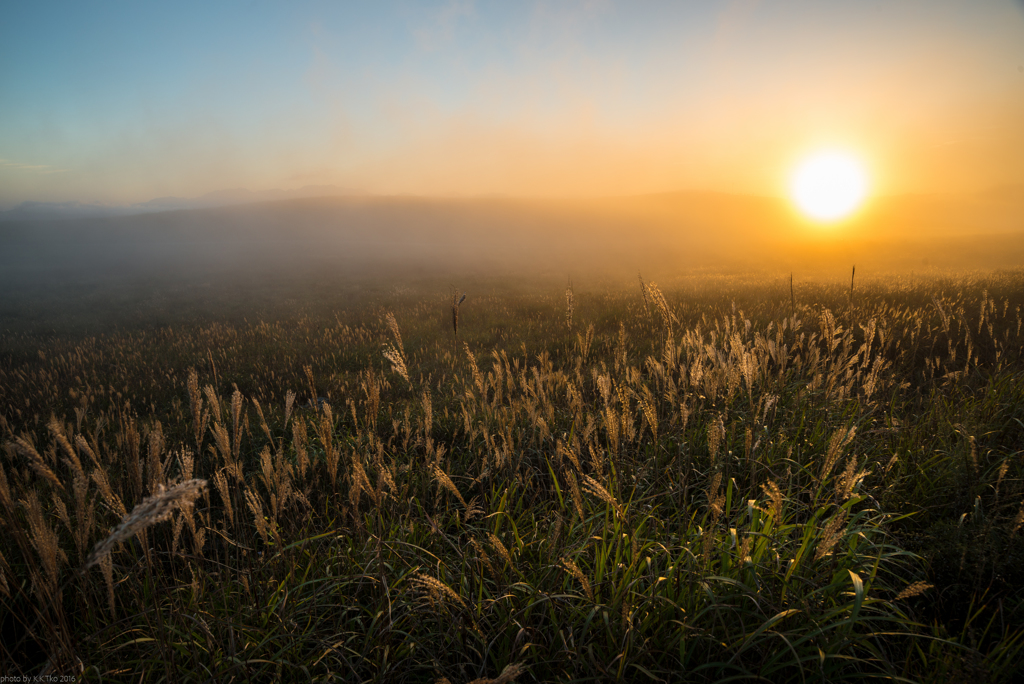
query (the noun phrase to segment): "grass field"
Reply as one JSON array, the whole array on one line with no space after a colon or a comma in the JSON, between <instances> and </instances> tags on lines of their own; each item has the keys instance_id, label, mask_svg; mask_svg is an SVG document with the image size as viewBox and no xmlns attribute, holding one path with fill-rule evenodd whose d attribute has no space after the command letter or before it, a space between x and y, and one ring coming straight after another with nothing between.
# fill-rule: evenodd
<instances>
[{"instance_id":1,"label":"grass field","mask_svg":"<svg viewBox=\"0 0 1024 684\"><path fill-rule=\"evenodd\" d=\"M230 289L223 285L113 297L108 292L5 304L0 336L0 673L81 675L84 681L708 681L1015 681L1024 661L1024 272L1004 272L827 282L700 274L655 284L641 279L576 288L526 282L517 289L480 275L453 284L427 278L398 287L387 278Z\"/></svg>"}]
</instances>

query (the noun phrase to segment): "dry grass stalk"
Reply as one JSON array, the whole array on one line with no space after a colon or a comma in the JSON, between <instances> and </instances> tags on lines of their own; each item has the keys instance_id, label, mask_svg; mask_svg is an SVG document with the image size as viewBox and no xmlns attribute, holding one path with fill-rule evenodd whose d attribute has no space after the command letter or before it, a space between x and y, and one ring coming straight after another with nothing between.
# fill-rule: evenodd
<instances>
[{"instance_id":1,"label":"dry grass stalk","mask_svg":"<svg viewBox=\"0 0 1024 684\"><path fill-rule=\"evenodd\" d=\"M771 501L771 506L770 510L776 526L781 525L781 513L784 497L774 480L769 480L766 485L762 486Z\"/></svg>"},{"instance_id":2,"label":"dry grass stalk","mask_svg":"<svg viewBox=\"0 0 1024 684\"><path fill-rule=\"evenodd\" d=\"M725 438L726 432L723 421L721 416L718 416L715 421L709 423L707 429L709 453L712 464L716 462L722 443Z\"/></svg>"},{"instance_id":3,"label":"dry grass stalk","mask_svg":"<svg viewBox=\"0 0 1024 684\"><path fill-rule=\"evenodd\" d=\"M866 470L857 471L858 458L855 454L851 459L849 459L843 473L836 483L836 496L841 501L847 501L851 496L856 486L867 474Z\"/></svg>"},{"instance_id":4,"label":"dry grass stalk","mask_svg":"<svg viewBox=\"0 0 1024 684\"><path fill-rule=\"evenodd\" d=\"M841 509L826 525L819 540L814 558L817 561L826 556L831 554L833 547L843 538L842 529L846 521L847 513L845 509Z\"/></svg>"},{"instance_id":5,"label":"dry grass stalk","mask_svg":"<svg viewBox=\"0 0 1024 684\"><path fill-rule=\"evenodd\" d=\"M485 678L479 678L470 682L470 684L507 684L513 681L526 670L526 666L519 664L509 664L504 668L502 672L498 677L493 679Z\"/></svg>"},{"instance_id":6,"label":"dry grass stalk","mask_svg":"<svg viewBox=\"0 0 1024 684\"><path fill-rule=\"evenodd\" d=\"M85 564L83 569L88 569L110 553L117 544L128 539L151 526L168 518L183 505L192 505L207 485L206 480L193 479L169 488L160 485L157 492L137 505L132 511L108 537L96 545Z\"/></svg>"},{"instance_id":7,"label":"dry grass stalk","mask_svg":"<svg viewBox=\"0 0 1024 684\"><path fill-rule=\"evenodd\" d=\"M214 478L214 483L223 502L226 511L228 515L228 519L231 526L234 526L234 512L232 500L229 492L227 480L224 473L227 468L222 468L215 473Z\"/></svg>"},{"instance_id":8,"label":"dry grass stalk","mask_svg":"<svg viewBox=\"0 0 1024 684\"><path fill-rule=\"evenodd\" d=\"M598 482L588 475L583 475L583 488L587 491L613 508L613 509L620 518L624 517L624 511L620 505L612 495Z\"/></svg>"},{"instance_id":9,"label":"dry grass stalk","mask_svg":"<svg viewBox=\"0 0 1024 684\"><path fill-rule=\"evenodd\" d=\"M212 385L206 385L203 391L210 407L213 412L213 417L215 421L219 423L223 422L221 410L220 400L217 395L216 391Z\"/></svg>"},{"instance_id":10,"label":"dry grass stalk","mask_svg":"<svg viewBox=\"0 0 1024 684\"><path fill-rule=\"evenodd\" d=\"M289 420L295 404L296 394L293 390L289 389L286 393L285 400L285 415L284 419L286 425Z\"/></svg>"},{"instance_id":11,"label":"dry grass stalk","mask_svg":"<svg viewBox=\"0 0 1024 684\"><path fill-rule=\"evenodd\" d=\"M585 519L583 509L581 493L574 474L570 472L566 473L569 484L574 507L581 521Z\"/></svg>"},{"instance_id":12,"label":"dry grass stalk","mask_svg":"<svg viewBox=\"0 0 1024 684\"><path fill-rule=\"evenodd\" d=\"M383 348L383 356L392 364L392 369L396 372L411 385L411 383L403 353L391 344L385 344Z\"/></svg>"},{"instance_id":13,"label":"dry grass stalk","mask_svg":"<svg viewBox=\"0 0 1024 684\"><path fill-rule=\"evenodd\" d=\"M547 541L549 562L553 562L556 552L558 548L564 524L564 520L561 515L554 514L555 520L553 524Z\"/></svg>"},{"instance_id":14,"label":"dry grass stalk","mask_svg":"<svg viewBox=\"0 0 1024 684\"><path fill-rule=\"evenodd\" d=\"M466 605L462 598L444 582L423 573L419 573L410 580L413 587L426 592L430 600L432 605L440 599L447 599L457 604L461 607L465 609Z\"/></svg>"},{"instance_id":15,"label":"dry grass stalk","mask_svg":"<svg viewBox=\"0 0 1024 684\"><path fill-rule=\"evenodd\" d=\"M1015 535L1024 525L1024 502L1022 502L1020 509L1015 517L1013 522L1013 526L1011 531L1011 535Z\"/></svg>"},{"instance_id":16,"label":"dry grass stalk","mask_svg":"<svg viewBox=\"0 0 1024 684\"><path fill-rule=\"evenodd\" d=\"M245 498L248 506L253 515L258 534L265 544L269 542L268 527L263 512L261 498L250 489L246 489L245 494Z\"/></svg>"},{"instance_id":17,"label":"dry grass stalk","mask_svg":"<svg viewBox=\"0 0 1024 684\"><path fill-rule=\"evenodd\" d=\"M457 498L464 508L468 508L468 505L463 497L447 474L438 466L434 464L433 469L433 473L439 484L452 493Z\"/></svg>"},{"instance_id":18,"label":"dry grass stalk","mask_svg":"<svg viewBox=\"0 0 1024 684\"><path fill-rule=\"evenodd\" d=\"M461 305L465 300L467 295L464 292L460 298L458 298L458 291L453 289L452 294L451 308L453 329L455 335L457 338L458 332L459 312Z\"/></svg>"},{"instance_id":19,"label":"dry grass stalk","mask_svg":"<svg viewBox=\"0 0 1024 684\"><path fill-rule=\"evenodd\" d=\"M894 600L898 601L910 598L922 594L934 586L922 581L917 581L910 584L896 596Z\"/></svg>"},{"instance_id":20,"label":"dry grass stalk","mask_svg":"<svg viewBox=\"0 0 1024 684\"><path fill-rule=\"evenodd\" d=\"M404 355L404 348L399 327L396 318L392 312L388 312L385 317L385 321L386 325L393 337L394 345L400 353Z\"/></svg>"},{"instance_id":21,"label":"dry grass stalk","mask_svg":"<svg viewBox=\"0 0 1024 684\"><path fill-rule=\"evenodd\" d=\"M500 580L501 576L491 562L488 555L484 549L475 538L471 538L470 542L473 548L479 556L479 560L486 566L491 576L496 580Z\"/></svg>"},{"instance_id":22,"label":"dry grass stalk","mask_svg":"<svg viewBox=\"0 0 1024 684\"><path fill-rule=\"evenodd\" d=\"M643 395L638 398L639 403L646 421L651 430L654 442L657 443L658 427L658 420L656 410L656 402L649 389L645 386L642 387Z\"/></svg>"},{"instance_id":23,"label":"dry grass stalk","mask_svg":"<svg viewBox=\"0 0 1024 684\"><path fill-rule=\"evenodd\" d=\"M853 440L856 431L856 427L851 427L847 431L839 430L833 433L826 452L826 458L821 471L820 480L824 481L831 472L842 453L842 450Z\"/></svg>"},{"instance_id":24,"label":"dry grass stalk","mask_svg":"<svg viewBox=\"0 0 1024 684\"><path fill-rule=\"evenodd\" d=\"M492 533L488 533L488 541L498 554L507 564L511 565L512 561L511 557L507 549L497 536Z\"/></svg>"},{"instance_id":25,"label":"dry grass stalk","mask_svg":"<svg viewBox=\"0 0 1024 684\"><path fill-rule=\"evenodd\" d=\"M47 465L45 461L32 444L22 437L15 437L11 443L15 451L28 459L29 465L34 472L44 479L48 481L58 489L63 491L63 486L58 478Z\"/></svg>"},{"instance_id":26,"label":"dry grass stalk","mask_svg":"<svg viewBox=\"0 0 1024 684\"><path fill-rule=\"evenodd\" d=\"M93 470L91 477L97 486L106 505L120 517L124 517L127 513L124 504L118 495L114 493L109 483L105 469L97 468Z\"/></svg>"},{"instance_id":27,"label":"dry grass stalk","mask_svg":"<svg viewBox=\"0 0 1024 684\"><path fill-rule=\"evenodd\" d=\"M98 468L102 467L102 466L97 455L88 442L81 434L75 436L75 445L88 456L94 465Z\"/></svg>"},{"instance_id":28,"label":"dry grass stalk","mask_svg":"<svg viewBox=\"0 0 1024 684\"><path fill-rule=\"evenodd\" d=\"M568 283L565 295L566 299L566 318L567 328L571 331L573 327L573 320L575 308L575 300L571 278Z\"/></svg>"},{"instance_id":29,"label":"dry grass stalk","mask_svg":"<svg viewBox=\"0 0 1024 684\"><path fill-rule=\"evenodd\" d=\"M47 524L41 502L35 491L29 491L24 506L30 533L29 538L39 557L46 575L46 590L52 596L57 587L58 575L58 561L67 561L66 555L59 547L57 533Z\"/></svg>"},{"instance_id":30,"label":"dry grass stalk","mask_svg":"<svg viewBox=\"0 0 1024 684\"><path fill-rule=\"evenodd\" d=\"M588 580L577 565L571 560L567 558L562 558L561 562L563 569L580 582L589 600L593 601L594 597L592 589Z\"/></svg>"}]
</instances>

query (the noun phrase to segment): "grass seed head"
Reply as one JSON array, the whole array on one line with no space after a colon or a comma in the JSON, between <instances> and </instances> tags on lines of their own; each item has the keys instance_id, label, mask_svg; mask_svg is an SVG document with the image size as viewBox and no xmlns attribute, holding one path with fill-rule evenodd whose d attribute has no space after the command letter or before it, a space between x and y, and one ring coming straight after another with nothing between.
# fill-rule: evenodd
<instances>
[{"instance_id":1,"label":"grass seed head","mask_svg":"<svg viewBox=\"0 0 1024 684\"><path fill-rule=\"evenodd\" d=\"M94 565L111 552L118 543L123 542L147 528L168 518L183 505L192 504L205 488L207 484L206 480L192 479L169 488L159 485L156 493L142 501L131 512L107 538L97 544L84 565L85 570Z\"/></svg>"}]
</instances>

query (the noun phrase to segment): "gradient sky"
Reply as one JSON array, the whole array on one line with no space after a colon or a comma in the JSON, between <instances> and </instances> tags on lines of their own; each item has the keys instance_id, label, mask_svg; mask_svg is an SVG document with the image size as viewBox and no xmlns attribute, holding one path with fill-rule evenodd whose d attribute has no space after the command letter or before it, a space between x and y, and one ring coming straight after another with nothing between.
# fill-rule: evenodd
<instances>
[{"instance_id":1,"label":"gradient sky","mask_svg":"<svg viewBox=\"0 0 1024 684\"><path fill-rule=\"evenodd\" d=\"M1024 184L1024 2L1017 0L484 1L418 2L0 2L0 208L28 200L130 203L168 195L189 197L224 188L259 190L329 184L370 193L554 195L600 195L699 189L783 195L789 171L802 154L821 146L842 146L864 156L876 193L979 191L998 186Z\"/></svg>"}]
</instances>

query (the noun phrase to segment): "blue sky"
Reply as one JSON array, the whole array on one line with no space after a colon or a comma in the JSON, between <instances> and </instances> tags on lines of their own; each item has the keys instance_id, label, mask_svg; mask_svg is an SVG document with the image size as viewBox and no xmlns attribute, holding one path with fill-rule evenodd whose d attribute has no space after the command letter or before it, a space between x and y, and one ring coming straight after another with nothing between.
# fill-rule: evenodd
<instances>
[{"instance_id":1,"label":"blue sky","mask_svg":"<svg viewBox=\"0 0 1024 684\"><path fill-rule=\"evenodd\" d=\"M362 192L436 194L618 194L696 188L778 195L788 168L815 146L839 145L862 155L881 191L969 191L1024 181L1024 3L1015 0L883 0L492 2L457 0L448 2L4 2L0 36L0 208L26 201L137 202L164 195L193 196L224 188L270 189L329 183Z\"/></svg>"}]
</instances>

